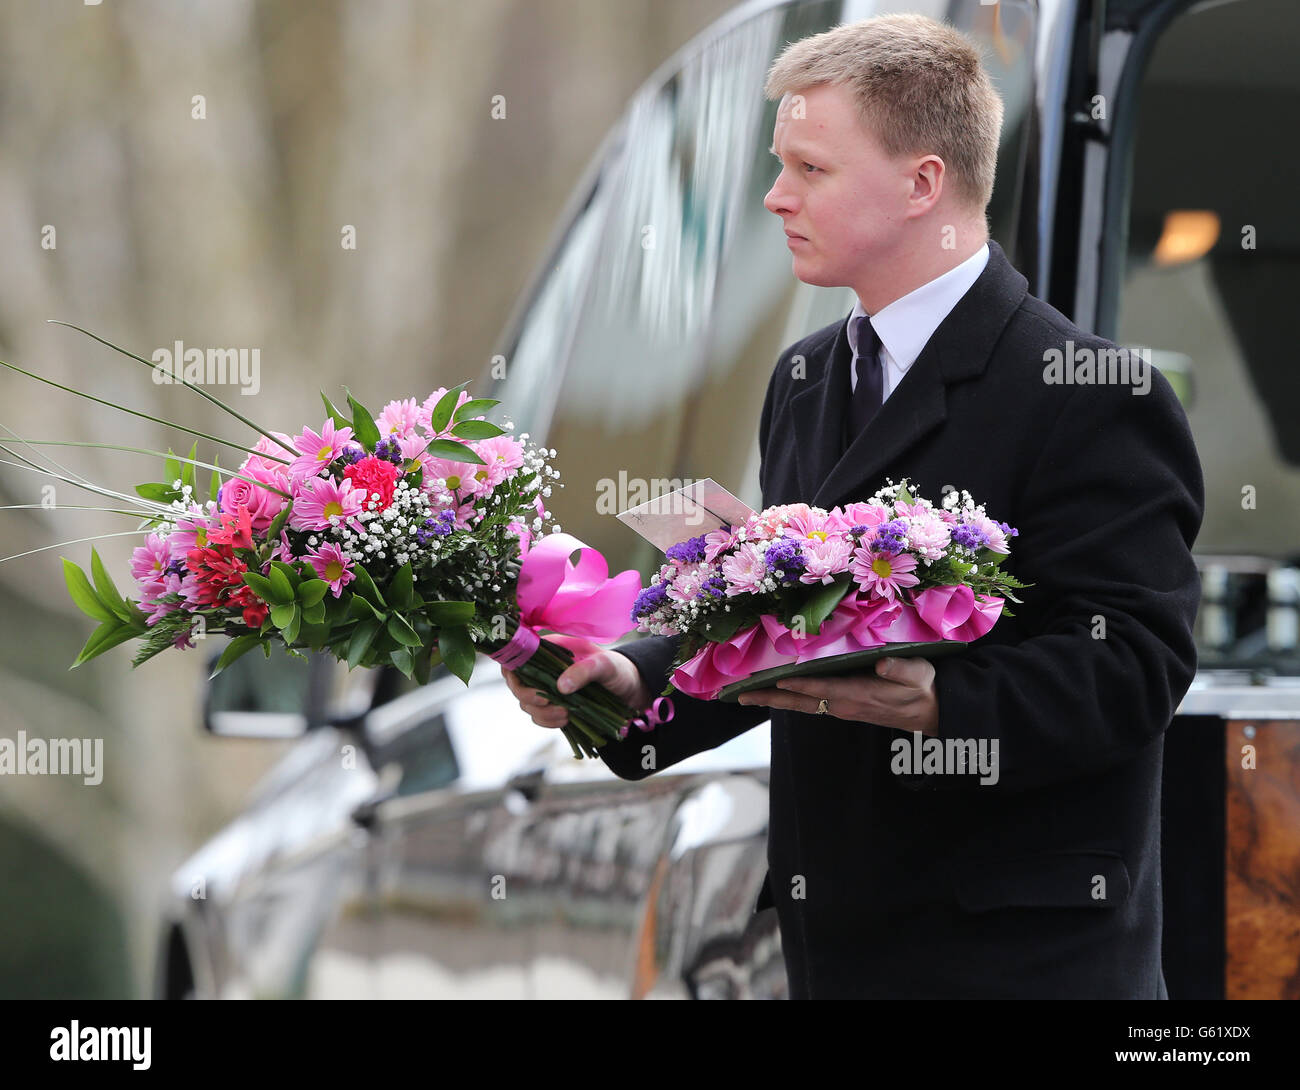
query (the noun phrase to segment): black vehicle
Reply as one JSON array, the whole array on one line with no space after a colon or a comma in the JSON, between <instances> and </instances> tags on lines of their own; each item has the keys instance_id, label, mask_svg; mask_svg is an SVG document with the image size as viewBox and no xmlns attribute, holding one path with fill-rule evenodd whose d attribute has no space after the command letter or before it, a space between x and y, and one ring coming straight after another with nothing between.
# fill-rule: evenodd
<instances>
[{"instance_id":1,"label":"black vehicle","mask_svg":"<svg viewBox=\"0 0 1300 1090\"><path fill-rule=\"evenodd\" d=\"M1263 954L1244 936L1258 922L1295 917L1294 884L1254 880L1258 868L1300 866L1295 755L1300 722L1296 556L1300 533L1300 394L1282 338L1300 273L1300 223L1289 212L1300 175L1300 152L1274 134L1300 96L1289 44L1300 40L1300 9L1290 0L913 0L912 9L950 22L982 43L1006 109L990 230L1037 294L1087 329L1150 354L1182 398L1206 468L1207 511L1196 549L1206 590L1198 624L1202 667L1167 736L1165 794L1165 973L1171 997L1295 995L1300 945L1293 925ZM767 742L764 726L638 784L618 780L599 762L575 762L563 740L523 717L492 662L481 658L469 688L445 674L421 689L390 673L351 675L317 657L308 667L282 656L245 656L209 690L209 730L301 739L235 821L178 868L168 898L157 985L161 996L783 997L786 986L774 911L754 911L766 868ZM609 515L626 507L628 478L661 483L661 492L710 476L753 505L758 500L756 424L770 370L782 347L849 312L852 293L795 281L779 225L761 203L776 168L767 150L776 107L761 94L767 67L786 42L877 13L873 0L753 0L734 9L663 64L634 97L588 168L499 344L507 375L492 393L514 408L517 427L560 451L564 530L647 576L659 563L653 549ZM1241 822L1273 850L1271 862L1234 849ZM1273 755L1271 772L1242 771L1242 746Z\"/></svg>"}]
</instances>

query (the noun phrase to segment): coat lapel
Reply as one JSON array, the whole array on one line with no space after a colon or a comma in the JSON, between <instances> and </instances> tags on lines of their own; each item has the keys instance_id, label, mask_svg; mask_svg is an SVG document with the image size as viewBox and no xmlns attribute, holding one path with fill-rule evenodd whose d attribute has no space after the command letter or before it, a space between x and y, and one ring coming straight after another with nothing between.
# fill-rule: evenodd
<instances>
[{"instance_id":1,"label":"coat lapel","mask_svg":"<svg viewBox=\"0 0 1300 1090\"><path fill-rule=\"evenodd\" d=\"M850 390L851 351L847 339L846 322L841 322L823 358L819 379L790 400L790 408L795 435L798 484L804 501L823 508L866 498L862 487L874 483L886 467L946 420L946 386L984 372L1001 332L1027 293L1027 280L1011 265L1000 246L991 239L989 260L979 278L942 321L904 377L863 432L842 453L840 438Z\"/></svg>"}]
</instances>

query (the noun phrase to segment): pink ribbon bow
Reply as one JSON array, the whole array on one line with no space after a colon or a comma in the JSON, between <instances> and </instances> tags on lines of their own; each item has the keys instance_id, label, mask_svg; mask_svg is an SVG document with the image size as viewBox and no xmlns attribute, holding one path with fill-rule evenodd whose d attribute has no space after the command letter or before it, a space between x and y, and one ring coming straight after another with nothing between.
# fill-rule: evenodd
<instances>
[{"instance_id":1,"label":"pink ribbon bow","mask_svg":"<svg viewBox=\"0 0 1300 1090\"><path fill-rule=\"evenodd\" d=\"M642 587L638 571L629 568L610 579L607 561L600 552L566 533L553 533L533 543L521 562L517 591L520 621L508 644L488 655L507 669L516 669L530 659L538 647L542 629L563 634L547 640L570 649L578 660L602 649L592 639L610 643L635 627L630 613ZM569 558L575 550L581 553L578 564L572 565Z\"/></svg>"}]
</instances>

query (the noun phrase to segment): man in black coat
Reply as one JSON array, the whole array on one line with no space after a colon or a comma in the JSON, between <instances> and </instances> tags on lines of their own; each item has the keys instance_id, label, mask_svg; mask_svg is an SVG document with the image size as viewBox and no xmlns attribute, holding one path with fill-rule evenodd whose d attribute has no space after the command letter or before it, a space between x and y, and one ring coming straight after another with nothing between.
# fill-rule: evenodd
<instances>
[{"instance_id":1,"label":"man in black coat","mask_svg":"<svg viewBox=\"0 0 1300 1090\"><path fill-rule=\"evenodd\" d=\"M804 502L825 508L868 499L889 480L909 479L917 493L937 502L949 487L968 491L995 518L1018 528L1005 569L1029 584L1014 612L966 650L943 658L885 659L860 675L790 680L727 704L675 695L672 721L602 748L602 758L619 777L639 779L772 718L768 882L761 903L775 904L793 997L1054 997L1167 998L1161 966L1160 793L1163 735L1195 673L1194 620L1200 587L1191 551L1203 514L1203 478L1185 415L1165 378L1033 297L984 224L991 174L972 166L962 138L998 130L971 124L921 151L892 152L886 122L866 126L855 86L834 65L886 73L895 91L913 76L932 99L936 51L959 92L941 115L989 102L955 31L916 17L882 17L797 42L775 63L767 88L783 96L772 147L785 166L764 203L784 221L799 279L855 287L855 312L788 347L772 372L759 425L762 505ZM665 687L677 637L647 637L577 663L564 675L577 686L598 680L643 707ZM951 756L970 742L993 761L982 769L910 760L941 743ZM506 676L537 722L558 726L566 717ZM899 114L899 101L871 99L873 119Z\"/></svg>"}]
</instances>

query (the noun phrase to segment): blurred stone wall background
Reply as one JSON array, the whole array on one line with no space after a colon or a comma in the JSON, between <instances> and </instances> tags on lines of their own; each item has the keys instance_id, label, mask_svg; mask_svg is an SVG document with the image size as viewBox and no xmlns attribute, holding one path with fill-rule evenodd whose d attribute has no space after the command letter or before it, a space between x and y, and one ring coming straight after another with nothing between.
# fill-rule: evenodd
<instances>
[{"instance_id":1,"label":"blurred stone wall background","mask_svg":"<svg viewBox=\"0 0 1300 1090\"><path fill-rule=\"evenodd\" d=\"M80 324L147 357L178 339L192 346L261 349L260 391L248 396L229 386L214 391L263 425L291 430L320 423L319 388L337 396L343 383L369 405L482 376L511 307L541 256L572 186L634 89L675 50L733 5L728 0L114 0L2 0L0 29L0 359L143 411L251 444L250 433L182 387L154 385L148 372L47 317ZM97 787L70 776L0 776L0 997L149 995L160 913L170 872L234 813L285 744L208 738L199 727L203 650L161 656L133 672L124 647L70 673L67 668L93 626L66 598L59 555L89 566L89 542L0 563L0 737L103 738L104 777ZM6 372L0 376L0 423L28 439L64 439L188 450L187 438ZM135 525L125 516L42 509L0 511L0 556ZM153 459L116 451L44 448L66 466L123 490L161 475ZM46 478L0 466L0 505L40 503ZM97 546L122 587L134 538L114 537ZM58 484L55 503L107 506L99 497ZM492 118L492 99L504 95L506 117ZM344 226L355 228L356 249L342 247Z\"/></svg>"}]
</instances>

